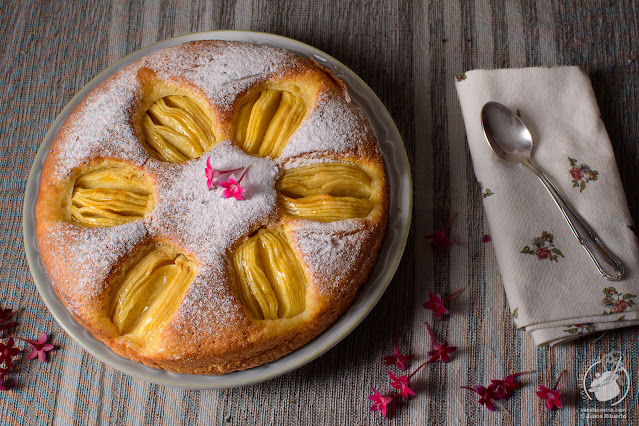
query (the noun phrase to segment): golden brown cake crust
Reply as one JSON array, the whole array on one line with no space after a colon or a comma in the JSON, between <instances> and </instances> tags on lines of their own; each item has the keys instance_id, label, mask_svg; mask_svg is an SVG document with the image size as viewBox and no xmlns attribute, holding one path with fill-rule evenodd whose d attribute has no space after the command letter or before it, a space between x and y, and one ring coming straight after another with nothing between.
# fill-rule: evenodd
<instances>
[{"instance_id":1,"label":"golden brown cake crust","mask_svg":"<svg viewBox=\"0 0 639 426\"><path fill-rule=\"evenodd\" d=\"M181 373L221 374L253 367L281 358L314 339L346 311L371 273L383 244L388 215L388 192L382 156L368 118L351 103L343 83L309 59L276 48L226 41L200 41L178 45L152 54L114 74L91 91L72 112L54 139L44 164L36 207L36 233L43 265L58 296L79 323L118 354L153 367ZM121 336L112 320L114 292L126 273L156 244L167 245L195 262L198 271L169 319L146 344ZM261 228L279 229L299 260L307 280L303 311L294 317L271 320L255 319L237 298L232 252ZM323 223L286 214L279 205L276 184L285 171L305 166L332 163L353 165L367 173L375 183L369 215ZM71 197L78 178L88 172L111 167L126 167L144 177L150 207L139 220L115 226L84 227L70 214ZM201 156L182 163L162 162L144 143L143 114L157 100L170 95L189 96L211 115L215 145ZM244 153L234 142L240 109L251 95L268 89L294 91L302 98L308 112L277 158L262 158ZM224 169L251 166L245 180L248 196L242 201L220 197L221 189L208 191L204 174L205 164L209 157L215 168Z\"/></svg>"}]
</instances>

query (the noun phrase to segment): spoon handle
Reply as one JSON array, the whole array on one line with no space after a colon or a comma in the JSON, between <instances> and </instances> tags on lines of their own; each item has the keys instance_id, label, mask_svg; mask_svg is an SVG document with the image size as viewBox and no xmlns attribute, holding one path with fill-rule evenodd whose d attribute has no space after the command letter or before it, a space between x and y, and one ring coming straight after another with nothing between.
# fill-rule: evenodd
<instances>
[{"instance_id":1,"label":"spoon handle","mask_svg":"<svg viewBox=\"0 0 639 426\"><path fill-rule=\"evenodd\" d=\"M596 266L601 275L608 280L614 281L622 279L625 273L622 263L606 248L592 229L587 224L564 197L549 178L536 166L532 160L526 159L521 163L533 171L544 185L554 200L570 227L575 236L589 255Z\"/></svg>"}]
</instances>

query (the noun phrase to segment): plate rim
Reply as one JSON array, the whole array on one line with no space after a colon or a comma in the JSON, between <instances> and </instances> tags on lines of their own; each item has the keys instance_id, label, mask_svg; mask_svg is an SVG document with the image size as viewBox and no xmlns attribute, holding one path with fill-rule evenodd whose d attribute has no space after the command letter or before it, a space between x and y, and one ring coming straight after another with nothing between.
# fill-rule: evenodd
<instances>
[{"instance_id":1,"label":"plate rim","mask_svg":"<svg viewBox=\"0 0 639 426\"><path fill-rule=\"evenodd\" d=\"M218 30L191 33L162 40L135 51L117 61L95 76L74 95L55 118L45 135L35 157L27 180L23 205L23 239L29 269L41 298L54 318L67 334L85 350L102 362L125 374L156 384L187 389L224 389L259 383L293 371L323 355L356 329L375 307L390 284L401 261L407 243L411 222L413 195L409 161L401 135L388 111L372 89L348 67L328 54L303 42L279 35L261 32L234 30ZM394 160L393 165L400 165L397 186L394 195L399 198L396 212L392 199L389 204L389 226L394 217L399 222L401 234L389 240L389 227L380 254L380 259L391 244L395 244L394 252L388 253L391 258L390 266L381 271L380 282L371 293L370 284L381 263L379 259L371 275L353 303L343 315L315 339L297 350L275 361L246 370L219 375L199 375L175 373L149 367L119 356L87 331L73 318L55 292L41 263L39 252L35 239L35 204L39 187L42 166L53 139L75 106L98 84L128 64L155 51L175 45L197 40L216 40L245 41L254 37L262 38L258 43L285 49L316 60L323 66L332 66L331 72L337 69L360 86L374 109L383 114L381 118L393 136L389 145L400 151L400 158ZM371 117L366 110L370 107L358 104L374 127L380 123L377 116ZM390 184L389 163L380 140ZM345 81L351 95L351 82ZM59 312L61 305L65 312ZM50 300L52 290L54 300ZM107 353L101 352L106 347Z\"/></svg>"}]
</instances>

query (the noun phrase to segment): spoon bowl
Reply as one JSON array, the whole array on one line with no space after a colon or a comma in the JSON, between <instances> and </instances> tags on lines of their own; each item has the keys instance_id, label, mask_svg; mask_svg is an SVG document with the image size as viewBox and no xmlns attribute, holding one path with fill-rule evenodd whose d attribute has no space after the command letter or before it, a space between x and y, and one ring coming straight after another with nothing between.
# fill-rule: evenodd
<instances>
[{"instance_id":1,"label":"spoon bowl","mask_svg":"<svg viewBox=\"0 0 639 426\"><path fill-rule=\"evenodd\" d=\"M481 117L482 129L491 148L499 158L506 161L519 163L531 158L532 154L533 142L532 135L523 121L506 106L498 102L491 101L486 103L481 110Z\"/></svg>"},{"instance_id":2,"label":"spoon bowl","mask_svg":"<svg viewBox=\"0 0 639 426\"><path fill-rule=\"evenodd\" d=\"M499 159L506 161L521 164L535 173L552 197L575 236L586 251L602 276L609 280L621 280L625 274L623 265L603 244L592 229L576 211L550 179L546 176L532 160L533 139L531 133L521 119L506 106L498 102L490 101L485 104L481 111L481 121L484 134L489 145Z\"/></svg>"}]
</instances>

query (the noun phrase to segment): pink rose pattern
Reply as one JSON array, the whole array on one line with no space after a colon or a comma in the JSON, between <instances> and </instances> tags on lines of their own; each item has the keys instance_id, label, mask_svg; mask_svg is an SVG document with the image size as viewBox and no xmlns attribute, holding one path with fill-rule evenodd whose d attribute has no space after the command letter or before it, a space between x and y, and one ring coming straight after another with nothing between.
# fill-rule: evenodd
<instances>
[{"instance_id":1,"label":"pink rose pattern","mask_svg":"<svg viewBox=\"0 0 639 426\"><path fill-rule=\"evenodd\" d=\"M554 245L553 240L554 239L553 235L543 230L541 237L536 237L532 239L532 248L527 245L521 250L521 253L535 255L541 260L549 259L551 261L558 262L558 256L564 257L561 251Z\"/></svg>"},{"instance_id":2,"label":"pink rose pattern","mask_svg":"<svg viewBox=\"0 0 639 426\"><path fill-rule=\"evenodd\" d=\"M636 304L636 301L634 300L637 296L633 294L629 293L623 293L619 292L613 287L608 287L603 290L604 294L603 304L607 310L602 313L607 314L622 313Z\"/></svg>"},{"instance_id":3,"label":"pink rose pattern","mask_svg":"<svg viewBox=\"0 0 639 426\"><path fill-rule=\"evenodd\" d=\"M571 167L569 171L570 174L573 179L573 188L578 188L581 193L586 187L587 182L594 181L598 180L598 171L591 169L590 166L584 163L577 165L577 160L572 158L568 157Z\"/></svg>"},{"instance_id":4,"label":"pink rose pattern","mask_svg":"<svg viewBox=\"0 0 639 426\"><path fill-rule=\"evenodd\" d=\"M592 323L584 323L582 324L576 324L567 326L567 329L563 331L570 334L586 334L594 332L597 328L596 324Z\"/></svg>"}]
</instances>

